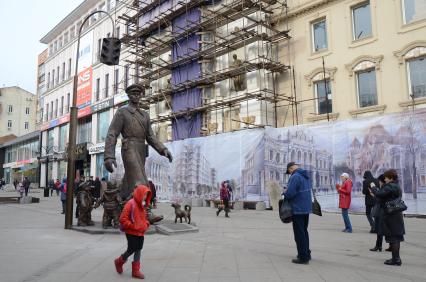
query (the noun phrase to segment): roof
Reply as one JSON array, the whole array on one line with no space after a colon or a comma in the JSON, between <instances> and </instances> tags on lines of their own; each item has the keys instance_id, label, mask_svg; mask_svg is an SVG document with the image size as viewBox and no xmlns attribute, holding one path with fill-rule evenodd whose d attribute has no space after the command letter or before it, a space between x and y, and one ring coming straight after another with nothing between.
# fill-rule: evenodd
<instances>
[{"instance_id":1,"label":"roof","mask_svg":"<svg viewBox=\"0 0 426 282\"><path fill-rule=\"evenodd\" d=\"M14 139L10 141L8 141L0 145L0 148L8 147L17 143L33 139L37 138L35 137L39 138L40 132L41 131L36 131L23 135Z\"/></svg>"},{"instance_id":2,"label":"roof","mask_svg":"<svg viewBox=\"0 0 426 282\"><path fill-rule=\"evenodd\" d=\"M0 87L0 93L3 89L4 90L15 88L19 89L25 92L34 96L36 96L35 94L27 90L26 90L19 86L9 86L5 87Z\"/></svg>"},{"instance_id":3,"label":"roof","mask_svg":"<svg viewBox=\"0 0 426 282\"><path fill-rule=\"evenodd\" d=\"M99 2L99 0L85 0L63 19L51 30L43 37L40 40L41 43L48 44L52 41L59 35L73 24L84 15L85 15L87 11Z\"/></svg>"}]
</instances>

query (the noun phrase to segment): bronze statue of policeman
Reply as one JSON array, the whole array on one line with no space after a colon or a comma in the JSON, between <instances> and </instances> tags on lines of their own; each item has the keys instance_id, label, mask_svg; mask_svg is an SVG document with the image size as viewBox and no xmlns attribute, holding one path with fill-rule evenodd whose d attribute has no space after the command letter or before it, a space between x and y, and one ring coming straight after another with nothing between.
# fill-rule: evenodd
<instances>
[{"instance_id":1,"label":"bronze statue of policeman","mask_svg":"<svg viewBox=\"0 0 426 282\"><path fill-rule=\"evenodd\" d=\"M114 171L113 166L117 167L115 155L115 149L118 136L122 134L122 143L121 152L125 171L123 179L121 194L123 198L129 197L136 185L141 184L148 185L148 180L145 171L145 160L148 148L145 144L145 142L151 146L161 155L167 157L172 163L172 155L168 150L155 136L152 129L149 114L139 107L139 102L146 92L142 85L134 84L126 88L126 92L129 98L129 105L118 109L114 116L109 128L105 142L104 163L106 169L111 173Z\"/></svg>"}]
</instances>

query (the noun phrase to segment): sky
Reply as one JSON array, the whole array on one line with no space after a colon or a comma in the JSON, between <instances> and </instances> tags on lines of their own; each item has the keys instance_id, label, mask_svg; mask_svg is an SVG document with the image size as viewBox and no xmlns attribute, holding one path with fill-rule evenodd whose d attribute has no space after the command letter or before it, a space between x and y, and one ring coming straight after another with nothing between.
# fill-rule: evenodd
<instances>
[{"instance_id":1,"label":"sky","mask_svg":"<svg viewBox=\"0 0 426 282\"><path fill-rule=\"evenodd\" d=\"M80 0L24 0L18 1L0 0L0 87L9 86L18 86L33 93L36 93L37 60L38 55L47 48L47 45L40 43L40 39L45 35L75 8L84 1Z\"/></svg>"}]
</instances>

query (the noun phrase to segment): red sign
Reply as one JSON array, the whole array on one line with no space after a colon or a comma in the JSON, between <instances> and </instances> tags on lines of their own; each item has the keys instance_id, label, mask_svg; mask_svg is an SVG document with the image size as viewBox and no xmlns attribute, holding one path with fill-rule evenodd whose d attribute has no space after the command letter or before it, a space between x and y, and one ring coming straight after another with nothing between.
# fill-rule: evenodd
<instances>
[{"instance_id":1,"label":"red sign","mask_svg":"<svg viewBox=\"0 0 426 282\"><path fill-rule=\"evenodd\" d=\"M60 118L59 119L58 124L61 124L66 123L70 121L70 114L68 114Z\"/></svg>"},{"instance_id":2,"label":"red sign","mask_svg":"<svg viewBox=\"0 0 426 282\"><path fill-rule=\"evenodd\" d=\"M78 118L84 117L91 114L91 107L89 106L86 107L78 110Z\"/></svg>"},{"instance_id":3,"label":"red sign","mask_svg":"<svg viewBox=\"0 0 426 282\"><path fill-rule=\"evenodd\" d=\"M90 105L91 101L92 91L92 67L90 67L78 73L77 94L77 106L78 108L82 108L88 105Z\"/></svg>"}]
</instances>

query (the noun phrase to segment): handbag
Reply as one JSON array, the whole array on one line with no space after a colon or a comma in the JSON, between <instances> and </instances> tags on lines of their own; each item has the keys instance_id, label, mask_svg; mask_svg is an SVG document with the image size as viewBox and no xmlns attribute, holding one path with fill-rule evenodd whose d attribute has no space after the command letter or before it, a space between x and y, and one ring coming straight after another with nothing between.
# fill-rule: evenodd
<instances>
[{"instance_id":1,"label":"handbag","mask_svg":"<svg viewBox=\"0 0 426 282\"><path fill-rule=\"evenodd\" d=\"M322 216L321 206L320 205L316 198L316 196L314 196L314 200L312 204L312 213L319 216Z\"/></svg>"},{"instance_id":2,"label":"handbag","mask_svg":"<svg viewBox=\"0 0 426 282\"><path fill-rule=\"evenodd\" d=\"M407 207L405 203L401 198L402 197L399 197L395 199L384 203L384 210L386 214L390 215L407 210Z\"/></svg>"},{"instance_id":3,"label":"handbag","mask_svg":"<svg viewBox=\"0 0 426 282\"><path fill-rule=\"evenodd\" d=\"M282 222L284 223L288 223L292 222L292 207L290 201L286 198L279 200L279 216Z\"/></svg>"}]
</instances>

